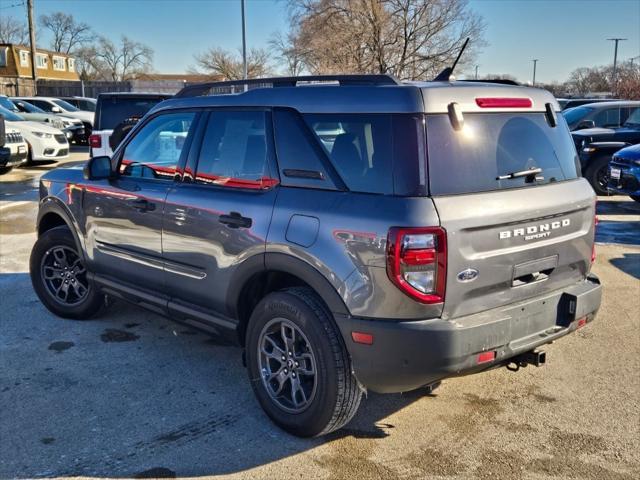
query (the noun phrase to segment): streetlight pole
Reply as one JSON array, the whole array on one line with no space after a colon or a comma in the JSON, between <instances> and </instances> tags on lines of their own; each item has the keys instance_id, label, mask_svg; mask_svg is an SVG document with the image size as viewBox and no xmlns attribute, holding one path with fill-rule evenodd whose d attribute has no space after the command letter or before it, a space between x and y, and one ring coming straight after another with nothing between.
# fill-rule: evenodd
<instances>
[{"instance_id":1,"label":"streetlight pole","mask_svg":"<svg viewBox=\"0 0 640 480\"><path fill-rule=\"evenodd\" d=\"M479 65L475 65L475 80L479 79L478 78L478 71Z\"/></svg>"},{"instance_id":2,"label":"streetlight pole","mask_svg":"<svg viewBox=\"0 0 640 480\"><path fill-rule=\"evenodd\" d=\"M37 84L36 61L36 41L35 30L33 20L33 0L27 0L27 6L29 34L30 40L31 61L31 65L33 85L33 94L37 96Z\"/></svg>"},{"instance_id":3,"label":"streetlight pole","mask_svg":"<svg viewBox=\"0 0 640 480\"><path fill-rule=\"evenodd\" d=\"M535 86L536 78L536 70L538 59L532 59L533 63L533 71L532 86Z\"/></svg>"},{"instance_id":4,"label":"streetlight pole","mask_svg":"<svg viewBox=\"0 0 640 480\"><path fill-rule=\"evenodd\" d=\"M614 51L614 56L612 80L613 89L612 93L616 94L617 86L617 61L618 45L620 41L626 41L626 38L609 38L606 40L615 42Z\"/></svg>"},{"instance_id":5,"label":"streetlight pole","mask_svg":"<svg viewBox=\"0 0 640 480\"><path fill-rule=\"evenodd\" d=\"M241 0L241 6L242 28L242 44L243 66L243 79L246 80L248 75L247 68L246 44L246 32L245 9L245 0ZM245 89L246 91L246 84Z\"/></svg>"}]
</instances>

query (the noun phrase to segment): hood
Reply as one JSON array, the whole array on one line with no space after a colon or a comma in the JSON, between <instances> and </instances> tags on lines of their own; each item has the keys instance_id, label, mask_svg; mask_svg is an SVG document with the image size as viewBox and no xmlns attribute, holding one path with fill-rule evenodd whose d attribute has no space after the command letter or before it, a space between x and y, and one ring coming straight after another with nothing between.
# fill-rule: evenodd
<instances>
[{"instance_id":1,"label":"hood","mask_svg":"<svg viewBox=\"0 0 640 480\"><path fill-rule=\"evenodd\" d=\"M81 111L78 111L74 112L65 112L64 116L68 115L70 117L79 119L83 121L83 122L87 122L93 125L94 118L94 114L93 112Z\"/></svg>"},{"instance_id":2,"label":"hood","mask_svg":"<svg viewBox=\"0 0 640 480\"><path fill-rule=\"evenodd\" d=\"M61 119L55 115L44 113L27 113L21 112L20 115L26 120L38 122L46 122L52 124L60 122L61 124Z\"/></svg>"},{"instance_id":3,"label":"hood","mask_svg":"<svg viewBox=\"0 0 640 480\"><path fill-rule=\"evenodd\" d=\"M636 160L640 159L640 144L627 147L620 150L615 154L616 157L625 159L630 160Z\"/></svg>"},{"instance_id":4,"label":"hood","mask_svg":"<svg viewBox=\"0 0 640 480\"><path fill-rule=\"evenodd\" d=\"M576 131L570 133L575 136L581 136L585 137L590 136L605 135L614 134L616 130L605 128L592 128L588 129L583 129Z\"/></svg>"},{"instance_id":5,"label":"hood","mask_svg":"<svg viewBox=\"0 0 640 480\"><path fill-rule=\"evenodd\" d=\"M61 134L62 132L57 129L42 123L30 121L23 121L19 122L6 122L7 124L24 134L29 134L34 131L53 134Z\"/></svg>"},{"instance_id":6,"label":"hood","mask_svg":"<svg viewBox=\"0 0 640 480\"><path fill-rule=\"evenodd\" d=\"M59 113L55 115L73 121L74 123L81 124L82 120L73 113Z\"/></svg>"}]
</instances>

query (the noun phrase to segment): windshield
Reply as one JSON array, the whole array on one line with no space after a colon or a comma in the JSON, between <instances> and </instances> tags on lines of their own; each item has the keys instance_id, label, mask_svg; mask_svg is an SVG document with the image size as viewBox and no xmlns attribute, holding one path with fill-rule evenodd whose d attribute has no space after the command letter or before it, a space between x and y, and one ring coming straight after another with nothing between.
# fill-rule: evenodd
<instances>
[{"instance_id":1,"label":"windshield","mask_svg":"<svg viewBox=\"0 0 640 480\"><path fill-rule=\"evenodd\" d=\"M2 114L5 118L5 120L10 121L24 121L24 118L11 111L7 109L2 106L0 106L0 114Z\"/></svg>"},{"instance_id":2,"label":"windshield","mask_svg":"<svg viewBox=\"0 0 640 480\"><path fill-rule=\"evenodd\" d=\"M96 129L113 129L118 125L128 119L134 118L138 119L144 116L151 108L164 99L164 97L147 97L145 98L128 96L119 98L115 97L106 97L101 99L98 115Z\"/></svg>"},{"instance_id":3,"label":"windshield","mask_svg":"<svg viewBox=\"0 0 640 480\"><path fill-rule=\"evenodd\" d=\"M63 100L57 99L52 99L53 102L64 110L66 111L75 112L79 111L79 109L74 106Z\"/></svg>"},{"instance_id":4,"label":"windshield","mask_svg":"<svg viewBox=\"0 0 640 480\"><path fill-rule=\"evenodd\" d=\"M17 113L20 111L16 106L9 98L5 97L0 97L0 106L10 111Z\"/></svg>"},{"instance_id":5,"label":"windshield","mask_svg":"<svg viewBox=\"0 0 640 480\"><path fill-rule=\"evenodd\" d=\"M636 108L626 121L625 120L624 126L627 127L640 127L640 108Z\"/></svg>"},{"instance_id":6,"label":"windshield","mask_svg":"<svg viewBox=\"0 0 640 480\"><path fill-rule=\"evenodd\" d=\"M582 106L576 107L568 109L562 112L562 114L569 125L573 124L580 121L582 119L595 109L591 107L587 107Z\"/></svg>"},{"instance_id":7,"label":"windshield","mask_svg":"<svg viewBox=\"0 0 640 480\"><path fill-rule=\"evenodd\" d=\"M511 113L473 114L464 114L464 128L459 132L452 128L448 115L442 114L427 116L427 137L430 185L432 194L440 195L470 193L539 185L576 178L578 161L574 145L563 117L558 115L558 127L550 128L544 113ZM524 176L507 179L497 179L500 177L538 167L542 170L534 181Z\"/></svg>"}]
</instances>

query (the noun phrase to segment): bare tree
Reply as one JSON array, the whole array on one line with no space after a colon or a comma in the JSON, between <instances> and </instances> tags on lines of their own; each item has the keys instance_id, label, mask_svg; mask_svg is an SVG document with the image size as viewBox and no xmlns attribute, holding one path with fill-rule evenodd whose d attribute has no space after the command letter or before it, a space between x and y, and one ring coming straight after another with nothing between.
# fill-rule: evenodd
<instances>
[{"instance_id":1,"label":"bare tree","mask_svg":"<svg viewBox=\"0 0 640 480\"><path fill-rule=\"evenodd\" d=\"M0 43L4 43L25 45L29 44L29 33L28 28L25 22L21 21L10 15L0 15Z\"/></svg>"},{"instance_id":2,"label":"bare tree","mask_svg":"<svg viewBox=\"0 0 640 480\"><path fill-rule=\"evenodd\" d=\"M293 37L290 43L302 57L305 69L313 73L391 73L403 79L426 79L434 77L444 68L450 65L468 36L472 40L460 63L460 71L472 64L475 55L484 44L482 37L485 27L483 19L469 8L467 0L289 0Z\"/></svg>"},{"instance_id":3,"label":"bare tree","mask_svg":"<svg viewBox=\"0 0 640 480\"><path fill-rule=\"evenodd\" d=\"M287 75L296 76L300 75L303 71L305 67L304 60L307 54L299 43L298 37L294 32L290 32L284 35L280 32L276 32L272 37L269 42L271 49L276 52L276 57L285 65L285 71Z\"/></svg>"},{"instance_id":4,"label":"bare tree","mask_svg":"<svg viewBox=\"0 0 640 480\"><path fill-rule=\"evenodd\" d=\"M149 47L139 42L132 40L125 36L122 36L120 42L116 44L106 37L100 37L95 47L87 52L90 54L94 53L96 57L85 59L88 68L96 72L102 77L115 81L123 81L133 79L137 74L148 72L151 68L151 64L153 57L153 50Z\"/></svg>"},{"instance_id":5,"label":"bare tree","mask_svg":"<svg viewBox=\"0 0 640 480\"><path fill-rule=\"evenodd\" d=\"M61 12L55 12L48 15L40 15L39 20L40 26L50 31L52 35L50 47L52 50L68 54L91 41L93 38L93 33L91 27L85 23L77 23L72 15Z\"/></svg>"},{"instance_id":6,"label":"bare tree","mask_svg":"<svg viewBox=\"0 0 640 480\"><path fill-rule=\"evenodd\" d=\"M191 69L193 72L203 72L213 75L220 75L229 80L237 80L243 78L243 64L241 54L237 54L215 47L201 54L195 55L196 67ZM267 76L272 72L269 66L269 53L263 49L251 49L247 56L247 74L248 78L257 78Z\"/></svg>"}]
</instances>

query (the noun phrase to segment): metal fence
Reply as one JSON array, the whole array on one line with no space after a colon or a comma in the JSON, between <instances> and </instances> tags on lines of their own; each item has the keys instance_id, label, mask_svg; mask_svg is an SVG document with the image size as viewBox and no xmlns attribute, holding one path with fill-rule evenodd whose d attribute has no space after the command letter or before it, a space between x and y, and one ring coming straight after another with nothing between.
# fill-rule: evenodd
<instances>
[{"instance_id":1,"label":"metal fence","mask_svg":"<svg viewBox=\"0 0 640 480\"><path fill-rule=\"evenodd\" d=\"M99 93L118 92L144 92L174 94L187 85L184 81L164 80L136 80L119 82L105 81L66 81L37 79L37 95L42 96L62 97L69 96L76 96L97 97ZM5 82L0 82L0 93L9 96L30 96L34 94L33 79L11 79Z\"/></svg>"}]
</instances>

